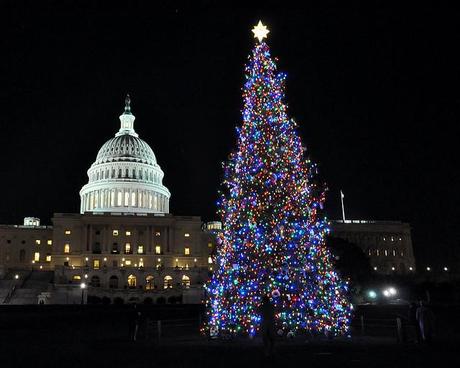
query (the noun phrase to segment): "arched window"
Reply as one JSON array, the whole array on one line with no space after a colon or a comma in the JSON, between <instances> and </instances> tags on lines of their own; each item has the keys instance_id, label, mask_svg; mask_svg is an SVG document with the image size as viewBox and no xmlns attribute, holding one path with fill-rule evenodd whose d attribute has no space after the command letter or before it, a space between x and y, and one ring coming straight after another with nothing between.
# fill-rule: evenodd
<instances>
[{"instance_id":1,"label":"arched window","mask_svg":"<svg viewBox=\"0 0 460 368\"><path fill-rule=\"evenodd\" d=\"M22 264L25 260L26 254L25 249L21 249L19 253L19 260Z\"/></svg>"},{"instance_id":2,"label":"arched window","mask_svg":"<svg viewBox=\"0 0 460 368\"><path fill-rule=\"evenodd\" d=\"M92 276L90 283L91 286L96 287L100 287L100 278L97 276Z\"/></svg>"},{"instance_id":3,"label":"arched window","mask_svg":"<svg viewBox=\"0 0 460 368\"><path fill-rule=\"evenodd\" d=\"M173 280L171 276L168 275L164 277L164 289L168 289L169 287L169 289L173 287Z\"/></svg>"},{"instance_id":4,"label":"arched window","mask_svg":"<svg viewBox=\"0 0 460 368\"><path fill-rule=\"evenodd\" d=\"M118 287L118 277L116 275L112 275L109 280L109 288L113 289L117 289Z\"/></svg>"},{"instance_id":5,"label":"arched window","mask_svg":"<svg viewBox=\"0 0 460 368\"><path fill-rule=\"evenodd\" d=\"M154 288L154 277L152 275L148 275L146 278L146 282L145 287L146 290L153 290Z\"/></svg>"},{"instance_id":6,"label":"arched window","mask_svg":"<svg viewBox=\"0 0 460 368\"><path fill-rule=\"evenodd\" d=\"M190 286L190 278L188 276L184 275L182 277L182 286L186 288L189 288Z\"/></svg>"},{"instance_id":7,"label":"arched window","mask_svg":"<svg viewBox=\"0 0 460 368\"><path fill-rule=\"evenodd\" d=\"M137 280L136 276L135 276L131 274L131 275L128 276L128 286L131 288L135 288L136 286Z\"/></svg>"}]
</instances>

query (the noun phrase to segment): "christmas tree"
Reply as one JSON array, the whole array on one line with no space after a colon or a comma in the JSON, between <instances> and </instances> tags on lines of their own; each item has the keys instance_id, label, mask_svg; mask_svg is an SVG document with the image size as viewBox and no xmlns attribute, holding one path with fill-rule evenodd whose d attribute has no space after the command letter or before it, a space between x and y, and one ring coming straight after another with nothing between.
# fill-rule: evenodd
<instances>
[{"instance_id":1,"label":"christmas tree","mask_svg":"<svg viewBox=\"0 0 460 368\"><path fill-rule=\"evenodd\" d=\"M259 311L263 295L269 296L276 312L276 329L284 332L315 331L336 335L347 333L352 308L347 298L348 286L334 270L330 253L325 245L325 238L329 231L327 220L321 216L326 188L314 180L317 170L316 165L307 159L294 121L288 117L284 96L285 74L277 72L275 61L271 57L269 47L263 40L269 31L261 22L253 30L257 41L245 69L243 123L237 130L237 148L224 166L223 190L218 204L224 230L219 234L216 258L216 269L207 287L207 301L208 326L212 333L256 334L260 327L261 317Z\"/></svg>"}]
</instances>

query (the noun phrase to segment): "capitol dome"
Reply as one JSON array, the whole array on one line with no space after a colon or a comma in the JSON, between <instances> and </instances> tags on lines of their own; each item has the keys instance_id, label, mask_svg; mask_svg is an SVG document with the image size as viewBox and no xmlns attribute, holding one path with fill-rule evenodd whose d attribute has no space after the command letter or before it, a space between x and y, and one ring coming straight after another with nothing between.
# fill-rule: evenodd
<instances>
[{"instance_id":1,"label":"capitol dome","mask_svg":"<svg viewBox=\"0 0 460 368\"><path fill-rule=\"evenodd\" d=\"M144 213L169 213L170 192L162 183L164 174L157 162L153 151L149 145L138 136L134 129L134 122L135 118L130 109L130 99L128 94L125 101L125 111L120 117L121 127L117 134L105 143L99 151L95 161L88 170L89 182L80 190L81 204L80 212L121 212Z\"/></svg>"}]
</instances>

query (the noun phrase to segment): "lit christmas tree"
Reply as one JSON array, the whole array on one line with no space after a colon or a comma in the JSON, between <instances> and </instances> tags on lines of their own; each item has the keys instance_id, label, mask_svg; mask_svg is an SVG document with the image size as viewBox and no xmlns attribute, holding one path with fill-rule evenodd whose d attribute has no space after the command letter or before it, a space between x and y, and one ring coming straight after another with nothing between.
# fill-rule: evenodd
<instances>
[{"instance_id":1,"label":"lit christmas tree","mask_svg":"<svg viewBox=\"0 0 460 368\"><path fill-rule=\"evenodd\" d=\"M329 231L328 221L320 215L325 198L325 187L314 182L317 167L304 156L304 150L294 121L289 119L284 101L285 74L277 72L268 46L263 40L269 31L261 22L252 30L257 41L245 69L246 79L243 90L244 107L242 127L237 129L238 147L224 167L223 193L219 202L219 211L223 224L223 230L219 236L216 260L216 269L207 287L207 299L208 327L212 333L255 335L260 328L260 307L263 295L268 295L275 308L276 329L284 332L313 331L338 335L348 331L352 307L347 298L348 286L334 271L330 253L325 245L325 238Z\"/></svg>"}]
</instances>

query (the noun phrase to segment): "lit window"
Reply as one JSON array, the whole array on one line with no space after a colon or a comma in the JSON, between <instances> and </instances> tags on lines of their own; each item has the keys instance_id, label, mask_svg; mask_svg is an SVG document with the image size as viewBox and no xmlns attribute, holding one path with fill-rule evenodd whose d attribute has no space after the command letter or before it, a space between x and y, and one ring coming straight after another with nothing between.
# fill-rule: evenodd
<instances>
[{"instance_id":1,"label":"lit window","mask_svg":"<svg viewBox=\"0 0 460 368\"><path fill-rule=\"evenodd\" d=\"M93 268L96 270L100 268L100 260L96 259L94 259L93 262Z\"/></svg>"},{"instance_id":2,"label":"lit window","mask_svg":"<svg viewBox=\"0 0 460 368\"><path fill-rule=\"evenodd\" d=\"M126 266L130 266L132 264L131 260L126 260L125 263Z\"/></svg>"},{"instance_id":3,"label":"lit window","mask_svg":"<svg viewBox=\"0 0 460 368\"><path fill-rule=\"evenodd\" d=\"M113 230L113 236L118 236L119 235L119 231L117 230Z\"/></svg>"},{"instance_id":4,"label":"lit window","mask_svg":"<svg viewBox=\"0 0 460 368\"><path fill-rule=\"evenodd\" d=\"M131 236L131 231L126 231L125 234L127 236Z\"/></svg>"},{"instance_id":5,"label":"lit window","mask_svg":"<svg viewBox=\"0 0 460 368\"><path fill-rule=\"evenodd\" d=\"M157 254L161 254L161 246L157 245L156 247L155 245L155 253Z\"/></svg>"},{"instance_id":6,"label":"lit window","mask_svg":"<svg viewBox=\"0 0 460 368\"><path fill-rule=\"evenodd\" d=\"M143 245L139 245L137 251L138 254L143 254L144 252L144 247Z\"/></svg>"},{"instance_id":7,"label":"lit window","mask_svg":"<svg viewBox=\"0 0 460 368\"><path fill-rule=\"evenodd\" d=\"M157 232L156 231L155 236L160 236L161 234L161 232Z\"/></svg>"},{"instance_id":8,"label":"lit window","mask_svg":"<svg viewBox=\"0 0 460 368\"><path fill-rule=\"evenodd\" d=\"M151 275L150 275L146 277L146 282L145 289L148 290L153 290L154 288L154 277Z\"/></svg>"},{"instance_id":9,"label":"lit window","mask_svg":"<svg viewBox=\"0 0 460 368\"><path fill-rule=\"evenodd\" d=\"M130 243L126 243L125 246L125 254L130 254L131 252L131 245Z\"/></svg>"},{"instance_id":10,"label":"lit window","mask_svg":"<svg viewBox=\"0 0 460 368\"><path fill-rule=\"evenodd\" d=\"M383 241L386 241L386 239L387 238L383 237Z\"/></svg>"},{"instance_id":11,"label":"lit window","mask_svg":"<svg viewBox=\"0 0 460 368\"><path fill-rule=\"evenodd\" d=\"M144 262L142 258L139 260L139 267L144 267Z\"/></svg>"},{"instance_id":12,"label":"lit window","mask_svg":"<svg viewBox=\"0 0 460 368\"><path fill-rule=\"evenodd\" d=\"M38 246L39 245L41 244L41 240L37 239L36 238L35 242Z\"/></svg>"},{"instance_id":13,"label":"lit window","mask_svg":"<svg viewBox=\"0 0 460 368\"><path fill-rule=\"evenodd\" d=\"M64 246L64 253L68 254L69 252L70 254L70 244L66 243Z\"/></svg>"},{"instance_id":14,"label":"lit window","mask_svg":"<svg viewBox=\"0 0 460 368\"><path fill-rule=\"evenodd\" d=\"M399 237L399 241L402 241L402 239L403 238Z\"/></svg>"},{"instance_id":15,"label":"lit window","mask_svg":"<svg viewBox=\"0 0 460 368\"><path fill-rule=\"evenodd\" d=\"M401 251L400 253L401 257L404 257L404 251Z\"/></svg>"},{"instance_id":16,"label":"lit window","mask_svg":"<svg viewBox=\"0 0 460 368\"><path fill-rule=\"evenodd\" d=\"M169 275L164 277L164 289L172 288L173 284L173 280L171 276L170 277Z\"/></svg>"},{"instance_id":17,"label":"lit window","mask_svg":"<svg viewBox=\"0 0 460 368\"><path fill-rule=\"evenodd\" d=\"M40 254L39 252L35 252L34 255L34 260L35 262L39 262L40 258Z\"/></svg>"},{"instance_id":18,"label":"lit window","mask_svg":"<svg viewBox=\"0 0 460 368\"><path fill-rule=\"evenodd\" d=\"M380 254L380 252L378 248L376 251L376 255L379 256Z\"/></svg>"},{"instance_id":19,"label":"lit window","mask_svg":"<svg viewBox=\"0 0 460 368\"><path fill-rule=\"evenodd\" d=\"M189 247L185 247L184 250L184 254L186 255L190 255L190 248Z\"/></svg>"},{"instance_id":20,"label":"lit window","mask_svg":"<svg viewBox=\"0 0 460 368\"><path fill-rule=\"evenodd\" d=\"M47 240L47 244L50 245L52 245L52 240Z\"/></svg>"},{"instance_id":21,"label":"lit window","mask_svg":"<svg viewBox=\"0 0 460 368\"><path fill-rule=\"evenodd\" d=\"M182 286L186 288L189 288L190 286L190 278L188 276L184 275L182 277Z\"/></svg>"},{"instance_id":22,"label":"lit window","mask_svg":"<svg viewBox=\"0 0 460 368\"><path fill-rule=\"evenodd\" d=\"M70 235L71 233L71 231L69 230L65 230L65 235Z\"/></svg>"},{"instance_id":23,"label":"lit window","mask_svg":"<svg viewBox=\"0 0 460 368\"><path fill-rule=\"evenodd\" d=\"M184 236L185 237L190 237L190 234L189 233L185 233Z\"/></svg>"},{"instance_id":24,"label":"lit window","mask_svg":"<svg viewBox=\"0 0 460 368\"><path fill-rule=\"evenodd\" d=\"M392 252L394 257L395 255L396 257L396 250L394 250Z\"/></svg>"},{"instance_id":25,"label":"lit window","mask_svg":"<svg viewBox=\"0 0 460 368\"><path fill-rule=\"evenodd\" d=\"M132 288L136 287L137 281L137 280L136 276L132 275L129 275L128 278L128 286Z\"/></svg>"},{"instance_id":26,"label":"lit window","mask_svg":"<svg viewBox=\"0 0 460 368\"><path fill-rule=\"evenodd\" d=\"M395 271L395 267L391 267L392 271Z\"/></svg>"},{"instance_id":27,"label":"lit window","mask_svg":"<svg viewBox=\"0 0 460 368\"><path fill-rule=\"evenodd\" d=\"M371 256L372 254L372 250L370 249L368 249L368 255Z\"/></svg>"},{"instance_id":28,"label":"lit window","mask_svg":"<svg viewBox=\"0 0 460 368\"><path fill-rule=\"evenodd\" d=\"M47 255L46 258L46 262L51 262L51 255Z\"/></svg>"},{"instance_id":29,"label":"lit window","mask_svg":"<svg viewBox=\"0 0 460 368\"><path fill-rule=\"evenodd\" d=\"M74 275L73 278L74 281L78 281L81 280L81 276L79 275Z\"/></svg>"},{"instance_id":30,"label":"lit window","mask_svg":"<svg viewBox=\"0 0 460 368\"><path fill-rule=\"evenodd\" d=\"M208 244L209 249L210 248L212 248L212 244L210 241Z\"/></svg>"},{"instance_id":31,"label":"lit window","mask_svg":"<svg viewBox=\"0 0 460 368\"><path fill-rule=\"evenodd\" d=\"M213 263L212 258L210 255L208 258L208 264L212 264Z\"/></svg>"},{"instance_id":32,"label":"lit window","mask_svg":"<svg viewBox=\"0 0 460 368\"><path fill-rule=\"evenodd\" d=\"M376 272L378 268L376 267L374 267L374 269Z\"/></svg>"},{"instance_id":33,"label":"lit window","mask_svg":"<svg viewBox=\"0 0 460 368\"><path fill-rule=\"evenodd\" d=\"M384 252L385 256L388 256L388 252L385 248Z\"/></svg>"}]
</instances>

